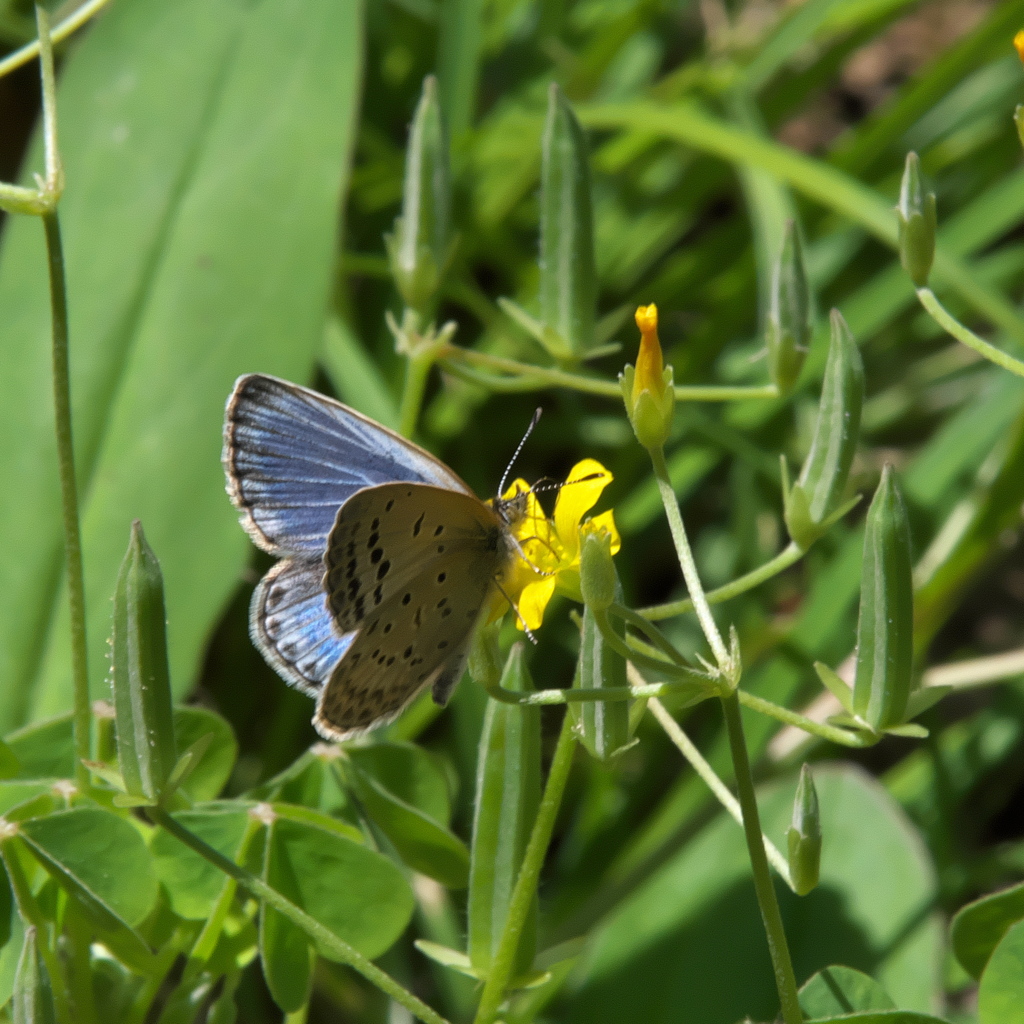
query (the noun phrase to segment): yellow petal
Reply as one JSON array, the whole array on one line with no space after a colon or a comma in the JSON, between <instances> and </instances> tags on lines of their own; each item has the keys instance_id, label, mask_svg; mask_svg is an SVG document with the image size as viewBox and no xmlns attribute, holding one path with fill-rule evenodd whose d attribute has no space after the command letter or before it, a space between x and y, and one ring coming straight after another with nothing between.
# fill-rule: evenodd
<instances>
[{"instance_id":1,"label":"yellow petal","mask_svg":"<svg viewBox=\"0 0 1024 1024\"><path fill-rule=\"evenodd\" d=\"M524 622L529 629L534 630L539 629L542 623L544 611L555 590L555 579L553 575L541 578L525 587L520 595L517 606L520 620L518 624L521 629Z\"/></svg>"},{"instance_id":2,"label":"yellow petal","mask_svg":"<svg viewBox=\"0 0 1024 1024\"><path fill-rule=\"evenodd\" d=\"M594 505L607 485L612 479L612 474L594 459L584 459L573 467L556 500L554 516L556 533L564 549L568 561L574 561L578 556L579 547L578 536L579 525L583 517ZM587 480L590 475L595 478Z\"/></svg>"}]
</instances>

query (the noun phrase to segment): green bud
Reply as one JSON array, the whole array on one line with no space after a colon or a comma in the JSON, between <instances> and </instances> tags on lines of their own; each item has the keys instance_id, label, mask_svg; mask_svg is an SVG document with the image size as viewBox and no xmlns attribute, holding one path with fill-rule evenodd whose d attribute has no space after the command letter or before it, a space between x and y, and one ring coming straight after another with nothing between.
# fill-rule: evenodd
<instances>
[{"instance_id":1,"label":"green bud","mask_svg":"<svg viewBox=\"0 0 1024 1024\"><path fill-rule=\"evenodd\" d=\"M155 799L159 797L176 760L172 705L166 643L166 622L162 576L158 561L145 539L140 522L132 522L130 542L119 572L115 589L112 640L112 682L119 766L128 795Z\"/></svg>"},{"instance_id":2,"label":"green bud","mask_svg":"<svg viewBox=\"0 0 1024 1024\"><path fill-rule=\"evenodd\" d=\"M597 286L594 254L592 201L588 148L583 131L570 105L556 84L551 84L542 146L540 268L540 309L543 328L542 340L552 354L561 358L579 358L596 345Z\"/></svg>"},{"instance_id":3,"label":"green bud","mask_svg":"<svg viewBox=\"0 0 1024 1024\"><path fill-rule=\"evenodd\" d=\"M394 233L385 237L393 277L399 292L408 308L424 312L437 293L451 257L450 228L450 183L447 139L437 93L437 81L432 75L424 80L422 95L412 122L406 157L402 212L395 222Z\"/></svg>"},{"instance_id":4,"label":"green bud","mask_svg":"<svg viewBox=\"0 0 1024 1024\"><path fill-rule=\"evenodd\" d=\"M508 705L489 698L479 745L468 898L468 953L472 967L485 978L501 938L513 890L539 806L541 786L540 708ZM534 688L524 661L522 644L513 645L500 682L505 689L526 693ZM516 975L529 971L536 949L536 898L523 930L518 949Z\"/></svg>"},{"instance_id":5,"label":"green bud","mask_svg":"<svg viewBox=\"0 0 1024 1024\"><path fill-rule=\"evenodd\" d=\"M907 513L894 470L887 464L866 518L853 704L855 713L876 731L903 723L911 684L913 621L913 600L910 534Z\"/></svg>"},{"instance_id":6,"label":"green bud","mask_svg":"<svg viewBox=\"0 0 1024 1024\"><path fill-rule=\"evenodd\" d=\"M793 807L792 824L787 835L790 873L796 892L804 896L818 885L821 848L821 831L818 798L812 777L805 763L801 770Z\"/></svg>"},{"instance_id":7,"label":"green bud","mask_svg":"<svg viewBox=\"0 0 1024 1024\"><path fill-rule=\"evenodd\" d=\"M581 591L584 603L589 607L602 611L608 608L615 598L618 581L611 550L612 536L605 530L589 529L584 531L581 540L580 572L581 576Z\"/></svg>"},{"instance_id":8,"label":"green bud","mask_svg":"<svg viewBox=\"0 0 1024 1024\"><path fill-rule=\"evenodd\" d=\"M28 926L25 930L24 941L17 965L10 1008L12 1024L49 1024L56 1021L50 978L40 957L37 946L37 934L35 926Z\"/></svg>"},{"instance_id":9,"label":"green bud","mask_svg":"<svg viewBox=\"0 0 1024 1024\"><path fill-rule=\"evenodd\" d=\"M927 285L934 254L937 220L935 194L925 190L918 154L910 152L907 156L901 185L899 202L896 208L899 232L899 250L901 262L915 286L919 288Z\"/></svg>"},{"instance_id":10,"label":"green bud","mask_svg":"<svg viewBox=\"0 0 1024 1024\"><path fill-rule=\"evenodd\" d=\"M802 368L811 337L810 298L799 235L794 222L790 219L786 224L781 253L773 274L770 305L766 336L769 371L772 379L782 394L788 393L796 382Z\"/></svg>"},{"instance_id":11,"label":"green bud","mask_svg":"<svg viewBox=\"0 0 1024 1024\"><path fill-rule=\"evenodd\" d=\"M845 321L838 310L833 309L830 320L831 330L830 346L812 444L798 480L786 497L785 517L791 538L805 550L822 533L822 524L840 505L857 445L864 393L864 369L859 349Z\"/></svg>"},{"instance_id":12,"label":"green bud","mask_svg":"<svg viewBox=\"0 0 1024 1024\"><path fill-rule=\"evenodd\" d=\"M500 644L500 634L501 622L499 620L482 626L475 632L468 651L467 670L471 678L486 689L498 685L503 671Z\"/></svg>"}]
</instances>

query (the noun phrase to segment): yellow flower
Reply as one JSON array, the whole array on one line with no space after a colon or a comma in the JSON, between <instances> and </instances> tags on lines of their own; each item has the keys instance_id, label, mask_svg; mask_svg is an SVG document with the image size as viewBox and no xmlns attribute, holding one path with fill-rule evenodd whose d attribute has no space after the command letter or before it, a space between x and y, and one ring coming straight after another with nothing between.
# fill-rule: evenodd
<instances>
[{"instance_id":1,"label":"yellow flower","mask_svg":"<svg viewBox=\"0 0 1024 1024\"><path fill-rule=\"evenodd\" d=\"M658 310L654 303L638 307L635 314L636 323L641 333L641 342L635 366L626 365L619 379L628 418L640 443L649 449L661 448L670 434L674 401L673 376L672 367L665 367L657 329L658 323Z\"/></svg>"},{"instance_id":2,"label":"yellow flower","mask_svg":"<svg viewBox=\"0 0 1024 1024\"><path fill-rule=\"evenodd\" d=\"M1022 29L1016 33L1013 42L1013 44L1021 61L1024 62L1024 29Z\"/></svg>"},{"instance_id":3,"label":"yellow flower","mask_svg":"<svg viewBox=\"0 0 1024 1024\"><path fill-rule=\"evenodd\" d=\"M539 629L545 609L556 590L580 603L580 561L581 533L604 530L612 536L612 554L619 550L621 541L610 510L590 519L583 520L613 476L596 460L584 459L573 467L557 496L553 519L548 519L536 497L523 480L516 480L502 497L507 499L526 492L526 514L512 529L524 557L516 557L500 580L502 590L517 606L519 628ZM500 614L506 605L502 599L494 613Z\"/></svg>"}]
</instances>

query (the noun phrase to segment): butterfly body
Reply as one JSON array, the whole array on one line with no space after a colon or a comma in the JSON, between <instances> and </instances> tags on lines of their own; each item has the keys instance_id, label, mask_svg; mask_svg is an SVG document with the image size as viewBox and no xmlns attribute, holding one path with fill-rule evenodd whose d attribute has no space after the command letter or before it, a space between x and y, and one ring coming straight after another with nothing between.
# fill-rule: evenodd
<instances>
[{"instance_id":1,"label":"butterfly body","mask_svg":"<svg viewBox=\"0 0 1024 1024\"><path fill-rule=\"evenodd\" d=\"M281 558L255 589L250 613L251 636L267 661L286 681L318 700L314 724L323 735L336 740L357 735L393 719L428 685L438 703L444 703L461 674L468 644L495 581L519 551L510 527L520 513L519 502L481 502L457 475L422 449L347 407L307 389L266 375L240 377L227 404L223 458L229 493L245 529L260 547Z\"/></svg>"}]
</instances>

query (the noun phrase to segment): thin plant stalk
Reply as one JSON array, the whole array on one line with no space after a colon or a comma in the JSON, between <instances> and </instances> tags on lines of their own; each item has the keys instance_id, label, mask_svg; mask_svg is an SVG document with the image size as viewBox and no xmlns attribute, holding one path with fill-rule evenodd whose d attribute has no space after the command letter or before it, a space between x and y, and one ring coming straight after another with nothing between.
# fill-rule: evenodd
<instances>
[{"instance_id":1,"label":"thin plant stalk","mask_svg":"<svg viewBox=\"0 0 1024 1024\"><path fill-rule=\"evenodd\" d=\"M412 438L415 432L420 413L430 371L435 361L435 355L432 350L410 356L407 361L406 373L401 402L399 431L404 437Z\"/></svg>"},{"instance_id":2,"label":"thin plant stalk","mask_svg":"<svg viewBox=\"0 0 1024 1024\"><path fill-rule=\"evenodd\" d=\"M55 27L50 34L51 44L58 44L75 32L111 2L111 0L88 0ZM40 45L38 40L33 40L5 57L0 62L0 78L35 59L40 53Z\"/></svg>"},{"instance_id":3,"label":"thin plant stalk","mask_svg":"<svg viewBox=\"0 0 1024 1024\"><path fill-rule=\"evenodd\" d=\"M1024 674L1024 648L1000 654L930 667L922 675L922 687L949 685L959 688L964 688L983 685Z\"/></svg>"},{"instance_id":4,"label":"thin plant stalk","mask_svg":"<svg viewBox=\"0 0 1024 1024\"><path fill-rule=\"evenodd\" d=\"M757 899L765 929L783 1016L784 1024L802 1024L804 1018L799 1004L796 980L776 894L770 872L761 829L754 785L744 736L739 701L736 693L722 694L721 699L736 776L737 788Z\"/></svg>"},{"instance_id":5,"label":"thin plant stalk","mask_svg":"<svg viewBox=\"0 0 1024 1024\"><path fill-rule=\"evenodd\" d=\"M743 690L739 689L736 693L741 704L761 713L823 739L848 747L861 748L877 743L877 739L865 734L816 721L806 716Z\"/></svg>"},{"instance_id":6,"label":"thin plant stalk","mask_svg":"<svg viewBox=\"0 0 1024 1024\"><path fill-rule=\"evenodd\" d=\"M664 706L657 698L649 699L647 706L664 730L671 741L690 764L729 814L742 826L743 816L741 806L733 794ZM789 887L793 888L787 859L769 838L762 834L766 855L772 866Z\"/></svg>"},{"instance_id":7,"label":"thin plant stalk","mask_svg":"<svg viewBox=\"0 0 1024 1024\"><path fill-rule=\"evenodd\" d=\"M712 615L697 570L663 453L662 448L651 448L649 452L682 572L699 621L720 669L724 675L731 677L734 669L731 658Z\"/></svg>"},{"instance_id":8,"label":"thin plant stalk","mask_svg":"<svg viewBox=\"0 0 1024 1024\"><path fill-rule=\"evenodd\" d=\"M784 550L767 562L748 573L714 590L706 592L705 597L709 605L724 602L752 589L795 564L806 552L792 541ZM694 603L689 597L678 601L666 603L637 610L637 614L651 621L656 621L687 613L694 609Z\"/></svg>"},{"instance_id":9,"label":"thin plant stalk","mask_svg":"<svg viewBox=\"0 0 1024 1024\"><path fill-rule=\"evenodd\" d=\"M563 723L541 801L510 901L502 935L494 955L475 1018L475 1024L492 1024L497 1015L515 968L515 960L521 934L529 913L569 775L576 743L571 715L566 714Z\"/></svg>"},{"instance_id":10,"label":"thin plant stalk","mask_svg":"<svg viewBox=\"0 0 1024 1024\"><path fill-rule=\"evenodd\" d=\"M425 1024L449 1024L447 1020L403 987L352 946L340 938L317 920L295 905L262 880L224 856L180 824L161 807L149 807L146 811L153 822L163 828L224 873L235 880L256 898L277 910L334 957L353 968L371 983Z\"/></svg>"},{"instance_id":11,"label":"thin plant stalk","mask_svg":"<svg viewBox=\"0 0 1024 1024\"><path fill-rule=\"evenodd\" d=\"M956 339L988 360L1016 375L1024 377L1024 363L980 338L957 320L944 308L930 288L923 287L917 289L917 295L921 304L938 325Z\"/></svg>"}]
</instances>

